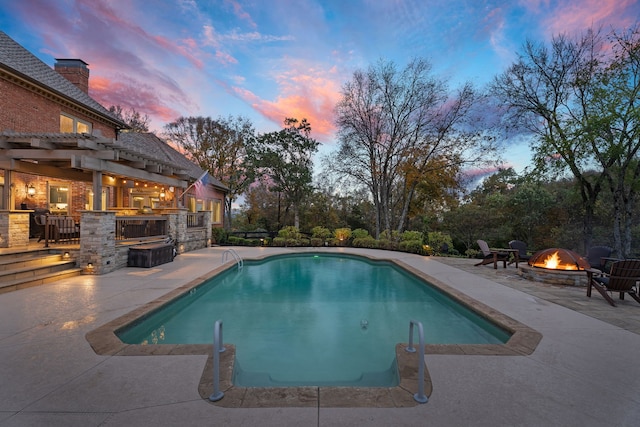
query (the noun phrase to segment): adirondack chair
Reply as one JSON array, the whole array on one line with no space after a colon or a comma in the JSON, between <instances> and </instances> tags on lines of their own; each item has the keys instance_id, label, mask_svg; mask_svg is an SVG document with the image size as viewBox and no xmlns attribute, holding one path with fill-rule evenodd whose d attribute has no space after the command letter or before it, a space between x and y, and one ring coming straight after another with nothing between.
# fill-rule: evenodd
<instances>
[{"instance_id":1,"label":"adirondack chair","mask_svg":"<svg viewBox=\"0 0 640 427\"><path fill-rule=\"evenodd\" d=\"M587 296L591 297L592 286L613 306L617 306L610 293L618 292L620 300L624 300L625 293L628 294L640 304L640 298L638 295L638 283L640 280L640 260L632 259L612 262L610 274L603 273L599 270L595 270L591 269L587 270L588 278L588 283Z\"/></svg>"},{"instance_id":2,"label":"adirondack chair","mask_svg":"<svg viewBox=\"0 0 640 427\"><path fill-rule=\"evenodd\" d=\"M609 266L607 258L611 256L613 249L607 246L594 246L589 249L587 254L585 257L589 263L592 268L597 269L604 272L608 272Z\"/></svg>"},{"instance_id":3,"label":"adirondack chair","mask_svg":"<svg viewBox=\"0 0 640 427\"><path fill-rule=\"evenodd\" d=\"M503 263L504 268L506 268L509 257L509 252L503 252L490 249L486 241L482 240L477 240L477 243L483 255L482 260L474 266L478 266L488 264L493 264L496 270L498 261L504 262Z\"/></svg>"},{"instance_id":4,"label":"adirondack chair","mask_svg":"<svg viewBox=\"0 0 640 427\"><path fill-rule=\"evenodd\" d=\"M532 256L527 254L527 245L525 242L518 240L513 240L509 242L509 247L512 249L517 249L518 251L518 260L523 261L528 261L531 257Z\"/></svg>"}]
</instances>

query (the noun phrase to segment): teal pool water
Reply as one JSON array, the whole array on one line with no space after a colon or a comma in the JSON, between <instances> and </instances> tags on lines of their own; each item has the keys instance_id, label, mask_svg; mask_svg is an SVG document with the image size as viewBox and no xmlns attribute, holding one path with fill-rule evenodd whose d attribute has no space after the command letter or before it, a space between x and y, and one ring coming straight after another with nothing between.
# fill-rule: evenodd
<instances>
[{"instance_id":1,"label":"teal pool water","mask_svg":"<svg viewBox=\"0 0 640 427\"><path fill-rule=\"evenodd\" d=\"M372 261L362 257L327 254L301 254L271 257L258 261L245 261L243 270L232 268L202 284L159 310L118 332L119 339L128 344L204 344L212 342L214 321L222 319L224 342L237 345L233 384L246 387L315 385L392 387L398 384L398 375L395 363L395 344L408 341L410 319L423 322L426 343L453 344L505 343L510 334L456 302L440 291L390 262Z\"/></svg>"}]
</instances>

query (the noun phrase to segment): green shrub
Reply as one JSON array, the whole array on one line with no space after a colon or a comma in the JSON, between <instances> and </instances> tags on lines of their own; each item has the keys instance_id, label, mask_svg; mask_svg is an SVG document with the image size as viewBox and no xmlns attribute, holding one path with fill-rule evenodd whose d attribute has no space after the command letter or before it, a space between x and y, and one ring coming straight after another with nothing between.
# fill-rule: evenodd
<instances>
[{"instance_id":1,"label":"green shrub","mask_svg":"<svg viewBox=\"0 0 640 427\"><path fill-rule=\"evenodd\" d=\"M440 254L445 243L451 252L453 245L452 239L449 234L437 231L433 232L428 232L428 242L430 246L434 251L435 253Z\"/></svg>"},{"instance_id":2,"label":"green shrub","mask_svg":"<svg viewBox=\"0 0 640 427\"><path fill-rule=\"evenodd\" d=\"M297 239L301 237L301 235L297 227L293 226L289 226L282 228L278 233L278 237L284 238L287 239Z\"/></svg>"},{"instance_id":3,"label":"green shrub","mask_svg":"<svg viewBox=\"0 0 640 427\"><path fill-rule=\"evenodd\" d=\"M366 236L364 237L358 237L353 239L352 245L353 247L374 249L378 247L378 241L371 236Z\"/></svg>"},{"instance_id":4,"label":"green shrub","mask_svg":"<svg viewBox=\"0 0 640 427\"><path fill-rule=\"evenodd\" d=\"M352 235L352 237L355 239L353 240L362 238L371 237L370 235L369 237L369 233L367 230L360 228L353 230Z\"/></svg>"},{"instance_id":5,"label":"green shrub","mask_svg":"<svg viewBox=\"0 0 640 427\"><path fill-rule=\"evenodd\" d=\"M324 246L325 238L321 238L313 237L310 240L310 245L313 247L319 247Z\"/></svg>"},{"instance_id":6,"label":"green shrub","mask_svg":"<svg viewBox=\"0 0 640 427\"><path fill-rule=\"evenodd\" d=\"M378 247L379 249L392 250L398 250L398 242L386 239L379 239L378 242Z\"/></svg>"},{"instance_id":7,"label":"green shrub","mask_svg":"<svg viewBox=\"0 0 640 427\"><path fill-rule=\"evenodd\" d=\"M272 241L272 246L281 247L285 247L288 240L282 237L274 237Z\"/></svg>"},{"instance_id":8,"label":"green shrub","mask_svg":"<svg viewBox=\"0 0 640 427\"><path fill-rule=\"evenodd\" d=\"M212 227L212 244L226 244L228 241L228 234L226 230L222 228Z\"/></svg>"},{"instance_id":9,"label":"green shrub","mask_svg":"<svg viewBox=\"0 0 640 427\"><path fill-rule=\"evenodd\" d=\"M423 239L423 233L418 231L404 231L401 236L401 241L422 241Z\"/></svg>"},{"instance_id":10,"label":"green shrub","mask_svg":"<svg viewBox=\"0 0 640 427\"><path fill-rule=\"evenodd\" d=\"M472 248L465 250L465 255L469 258L478 258L480 251Z\"/></svg>"},{"instance_id":11,"label":"green shrub","mask_svg":"<svg viewBox=\"0 0 640 427\"><path fill-rule=\"evenodd\" d=\"M387 230L383 230L380 234L380 240L386 240L395 242L399 242L401 237L399 232L396 230L391 230L393 231Z\"/></svg>"},{"instance_id":12,"label":"green shrub","mask_svg":"<svg viewBox=\"0 0 640 427\"><path fill-rule=\"evenodd\" d=\"M313 239L314 238L323 239L327 239L331 237L332 235L331 231L328 228L320 226L317 226L311 229Z\"/></svg>"},{"instance_id":13,"label":"green shrub","mask_svg":"<svg viewBox=\"0 0 640 427\"><path fill-rule=\"evenodd\" d=\"M399 243L398 248L400 251L418 254L424 254L424 250L422 240L407 240Z\"/></svg>"},{"instance_id":14,"label":"green shrub","mask_svg":"<svg viewBox=\"0 0 640 427\"><path fill-rule=\"evenodd\" d=\"M338 244L342 245L347 244L347 243L350 238L352 233L350 228L339 228L334 230L334 235L335 239L339 242Z\"/></svg>"},{"instance_id":15,"label":"green shrub","mask_svg":"<svg viewBox=\"0 0 640 427\"><path fill-rule=\"evenodd\" d=\"M301 246L305 247L310 246L310 239L305 237L303 237L299 239L296 239L297 243L297 246Z\"/></svg>"},{"instance_id":16,"label":"green shrub","mask_svg":"<svg viewBox=\"0 0 640 427\"><path fill-rule=\"evenodd\" d=\"M233 236L228 236L227 242L232 245L238 245L238 246L243 244L242 241L246 240L244 239L239 237Z\"/></svg>"}]
</instances>

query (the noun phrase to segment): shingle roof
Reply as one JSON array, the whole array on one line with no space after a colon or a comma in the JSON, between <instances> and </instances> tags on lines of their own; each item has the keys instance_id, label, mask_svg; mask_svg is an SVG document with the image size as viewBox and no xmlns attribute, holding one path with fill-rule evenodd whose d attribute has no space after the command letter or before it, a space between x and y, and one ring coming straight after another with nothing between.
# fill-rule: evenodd
<instances>
[{"instance_id":1,"label":"shingle roof","mask_svg":"<svg viewBox=\"0 0 640 427\"><path fill-rule=\"evenodd\" d=\"M201 168L187 159L187 158L154 134L149 133L125 132L120 134L118 140L115 142L114 147L126 147L128 150L146 154L153 153L155 158L159 161L175 165L177 168L185 170L191 179L196 180L205 172ZM211 177L209 181L213 186L225 190L229 188L215 178Z\"/></svg>"},{"instance_id":2,"label":"shingle roof","mask_svg":"<svg viewBox=\"0 0 640 427\"><path fill-rule=\"evenodd\" d=\"M45 87L49 88L70 99L110 119L118 122L123 127L127 127L124 123L112 114L104 107L68 80L16 42L5 33L0 30L0 68L6 68L18 73Z\"/></svg>"}]
</instances>

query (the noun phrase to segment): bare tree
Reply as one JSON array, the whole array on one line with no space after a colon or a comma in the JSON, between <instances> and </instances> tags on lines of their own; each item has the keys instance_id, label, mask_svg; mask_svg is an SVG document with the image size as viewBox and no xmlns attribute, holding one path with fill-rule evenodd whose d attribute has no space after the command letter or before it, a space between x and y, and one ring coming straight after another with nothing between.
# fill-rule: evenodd
<instances>
[{"instance_id":1,"label":"bare tree","mask_svg":"<svg viewBox=\"0 0 640 427\"><path fill-rule=\"evenodd\" d=\"M550 46L529 41L525 44L518 60L505 72L496 78L492 86L493 93L508 107L507 120L522 125L532 133L536 167L541 172L553 171L559 173L568 170L578 182L584 210L583 236L585 249L592 243L594 211L606 182L614 197L614 244L620 257L629 255L631 234L631 211L639 177L638 152L640 148L639 108L640 78L638 32L633 30L620 37L613 35L607 44L599 32L588 30L582 36L572 39L564 35L553 37Z\"/></svg>"},{"instance_id":2,"label":"bare tree","mask_svg":"<svg viewBox=\"0 0 640 427\"><path fill-rule=\"evenodd\" d=\"M220 118L216 120L207 117L181 117L175 121L165 126L165 136L185 151L188 157L222 183L228 187L229 191L225 200L225 228L230 227L232 206L234 201L245 192L252 179L247 172L245 165L247 145L252 144L255 137L253 126L249 119L240 116L236 117Z\"/></svg>"},{"instance_id":3,"label":"bare tree","mask_svg":"<svg viewBox=\"0 0 640 427\"><path fill-rule=\"evenodd\" d=\"M149 132L149 127L150 119L147 114L142 115L141 113L132 108L125 110L119 105L115 106L111 106L109 109L109 112L116 116L131 128L125 131L132 132L144 133Z\"/></svg>"},{"instance_id":4,"label":"bare tree","mask_svg":"<svg viewBox=\"0 0 640 427\"><path fill-rule=\"evenodd\" d=\"M597 73L589 99L586 126L589 133L592 151L603 171L608 187L613 197L613 234L616 253L623 257L631 257L632 231L636 217L633 211L640 186L640 35L637 27L620 34L613 34L608 38L611 52L607 62L601 71Z\"/></svg>"},{"instance_id":5,"label":"bare tree","mask_svg":"<svg viewBox=\"0 0 640 427\"><path fill-rule=\"evenodd\" d=\"M352 79L343 86L342 97L336 109L340 141L339 151L333 157L333 167L337 172L348 176L369 188L376 210L376 238L384 230L403 230L418 184L436 170L458 171L456 166L470 160L468 156L480 152L488 154L490 149L479 133L472 134L464 131L462 125L476 97L476 92L467 84L455 95L450 95L446 82L431 74L431 65L425 60L415 59L400 71L393 62L380 61L366 71L355 71Z\"/></svg>"},{"instance_id":6,"label":"bare tree","mask_svg":"<svg viewBox=\"0 0 640 427\"><path fill-rule=\"evenodd\" d=\"M596 55L597 35L591 32L575 42L563 34L553 38L550 47L530 41L526 42L516 62L494 80L491 90L507 108L508 122L520 124L535 136L533 145L536 168L541 172L554 171L558 173L568 169L578 181L585 211L583 230L585 247L590 247L593 231L593 218L595 204L602 187L603 175L588 173L596 166L590 161L582 126L575 126L583 120L587 95L595 70L596 61L590 61Z\"/></svg>"}]
</instances>

